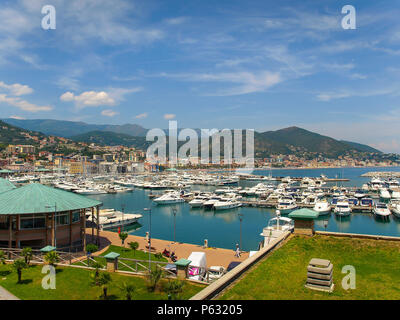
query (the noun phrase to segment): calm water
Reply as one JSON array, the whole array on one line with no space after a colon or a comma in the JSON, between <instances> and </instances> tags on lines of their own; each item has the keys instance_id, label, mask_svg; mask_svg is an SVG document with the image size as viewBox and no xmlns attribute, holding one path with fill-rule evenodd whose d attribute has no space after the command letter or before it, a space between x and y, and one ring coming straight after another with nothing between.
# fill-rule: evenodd
<instances>
[{"instance_id":1,"label":"calm water","mask_svg":"<svg viewBox=\"0 0 400 320\"><path fill-rule=\"evenodd\" d=\"M148 198L149 190L135 189L133 193L96 195L89 197L103 201L103 208L114 208L119 211L124 204L126 213L140 213L144 216L139 221L141 225L129 230L129 234L144 236L149 229L150 221L150 215L142 209L148 207L152 207L151 218L151 225L153 238L168 240L174 240L174 218L172 208L177 208L176 219L176 241L203 245L204 239L208 239L209 246L234 249L236 244L240 242L240 228L239 213L243 215L242 228L242 246L244 250L257 250L258 243L263 239L260 235L262 228L266 226L269 219L275 216L275 210L262 208L239 208L228 211L217 212L201 209L191 209L187 203L172 205L154 205ZM315 221L317 230L325 230L325 224L327 231L395 236L400 236L400 220L393 216L386 222L375 219L373 215L364 213L353 213L350 217L339 220L333 213ZM400 167L394 168L358 168L330 169L272 170L272 176L311 177L317 177L324 173L328 178L343 177L352 181L340 183L338 185L351 186L360 186L371 179L359 177L363 173L371 171L400 171ZM254 172L260 175L269 175L269 170L259 171ZM203 189L213 190L213 187L206 187L194 186L194 190ZM259 182L241 182L241 186L253 185Z\"/></svg>"}]
</instances>

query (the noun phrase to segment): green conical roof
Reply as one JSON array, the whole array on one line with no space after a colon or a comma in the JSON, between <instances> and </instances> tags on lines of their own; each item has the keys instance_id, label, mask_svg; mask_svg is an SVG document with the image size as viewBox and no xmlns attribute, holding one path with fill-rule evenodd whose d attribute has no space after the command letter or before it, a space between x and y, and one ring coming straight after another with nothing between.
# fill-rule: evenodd
<instances>
[{"instance_id":1,"label":"green conical roof","mask_svg":"<svg viewBox=\"0 0 400 320\"><path fill-rule=\"evenodd\" d=\"M74 193L54 188L37 183L32 183L0 194L0 215L17 214L47 213L51 213L55 212L55 205L58 212L73 210L83 209L102 205L101 201L94 200L81 195L74 194Z\"/></svg>"},{"instance_id":2,"label":"green conical roof","mask_svg":"<svg viewBox=\"0 0 400 320\"><path fill-rule=\"evenodd\" d=\"M0 178L0 194L7 191L12 190L16 188L16 186L10 182L10 181L3 178Z\"/></svg>"}]
</instances>

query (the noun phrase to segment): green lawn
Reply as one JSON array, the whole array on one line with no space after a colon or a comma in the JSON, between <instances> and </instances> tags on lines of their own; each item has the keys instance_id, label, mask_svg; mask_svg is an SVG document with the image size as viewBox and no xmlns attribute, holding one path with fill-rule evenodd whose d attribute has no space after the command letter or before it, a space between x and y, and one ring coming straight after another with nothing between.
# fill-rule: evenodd
<instances>
[{"instance_id":1,"label":"green lawn","mask_svg":"<svg viewBox=\"0 0 400 320\"><path fill-rule=\"evenodd\" d=\"M90 274L92 271L70 267L57 267L56 280L56 289L43 289L41 285L42 280L45 275L41 273L42 266L30 266L29 269L24 269L22 275L22 283L17 285L17 275L15 271L12 271L11 265L0 265L0 285L21 299L32 300L93 300L100 299L102 292L101 288L91 285L90 278ZM119 288L123 282L131 283L135 285L136 290L133 299L136 300L152 300L167 299L167 294L159 290L153 293L148 292L146 285L146 279L134 276L127 276L111 273L112 281L109 286L108 293L110 299L125 299ZM180 298L186 300L204 288L204 286L186 282L184 288L183 292Z\"/></svg>"},{"instance_id":2,"label":"green lawn","mask_svg":"<svg viewBox=\"0 0 400 320\"><path fill-rule=\"evenodd\" d=\"M293 299L400 299L400 242L330 237L318 235L312 237L295 236L265 259L258 264L241 278L234 285L223 292L219 299L242 299L246 300ZM307 276L307 266L311 258L329 259L334 266L333 276L335 288L333 293L318 292L304 287ZM341 283L346 274L341 273L342 267L346 265L353 265L356 270L356 289L343 290Z\"/></svg>"}]
</instances>

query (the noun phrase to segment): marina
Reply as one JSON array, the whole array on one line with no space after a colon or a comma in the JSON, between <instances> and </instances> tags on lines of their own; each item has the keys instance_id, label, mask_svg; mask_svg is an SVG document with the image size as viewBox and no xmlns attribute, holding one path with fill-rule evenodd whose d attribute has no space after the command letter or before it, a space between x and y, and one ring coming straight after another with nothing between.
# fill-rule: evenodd
<instances>
[{"instance_id":1,"label":"marina","mask_svg":"<svg viewBox=\"0 0 400 320\"><path fill-rule=\"evenodd\" d=\"M400 229L400 213L399 182L390 175L386 179L377 177L366 177L362 176L375 168L356 168L332 169L266 170L255 170L249 180L240 174L232 172L184 170L133 175L94 175L90 176L45 174L28 176L14 177L21 185L33 182L40 182L62 190L74 192L102 203L100 211L99 226L100 230L109 230L115 232L122 229L132 235L144 237L151 231L154 238L202 245L206 240L211 247L234 249L237 245L244 251L258 250L261 242L260 232L276 214L278 209L282 217L297 209L306 208L316 211L319 215L315 222L315 230L393 236L398 236ZM97 221L91 214L86 212L87 226L96 225ZM386 206L386 215L380 210L376 207ZM379 168L391 172L400 168ZM257 180L254 176L261 176L261 181Z\"/></svg>"}]
</instances>

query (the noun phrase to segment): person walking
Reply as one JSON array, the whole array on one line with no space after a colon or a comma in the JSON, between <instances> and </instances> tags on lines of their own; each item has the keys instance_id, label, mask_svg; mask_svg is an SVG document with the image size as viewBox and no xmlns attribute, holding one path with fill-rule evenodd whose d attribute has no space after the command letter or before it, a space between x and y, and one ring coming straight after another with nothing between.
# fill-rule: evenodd
<instances>
[{"instance_id":1,"label":"person walking","mask_svg":"<svg viewBox=\"0 0 400 320\"><path fill-rule=\"evenodd\" d=\"M237 243L236 246L235 257L239 258L241 254L240 251L239 246Z\"/></svg>"}]
</instances>

